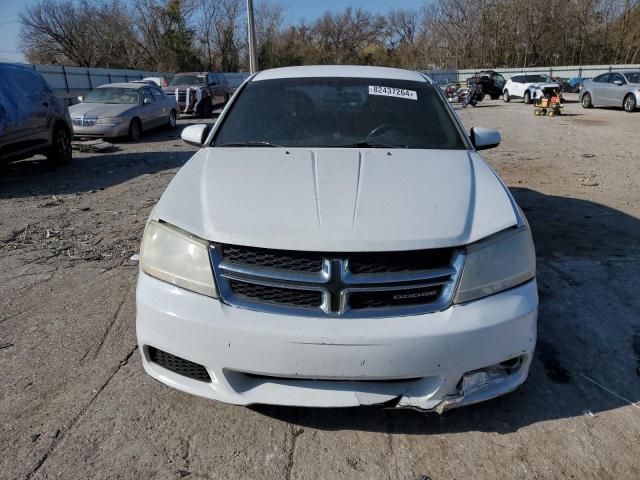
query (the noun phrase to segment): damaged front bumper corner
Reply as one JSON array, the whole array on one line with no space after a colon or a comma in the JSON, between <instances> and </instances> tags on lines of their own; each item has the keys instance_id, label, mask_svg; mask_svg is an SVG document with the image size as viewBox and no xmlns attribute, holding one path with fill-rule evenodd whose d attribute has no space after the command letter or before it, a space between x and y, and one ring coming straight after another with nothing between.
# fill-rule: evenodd
<instances>
[{"instance_id":1,"label":"damaged front bumper corner","mask_svg":"<svg viewBox=\"0 0 640 480\"><path fill-rule=\"evenodd\" d=\"M407 408L425 412L434 412L441 414L448 410L489 400L512 392L526 381L531 360L531 354L524 354L511 360L482 369L466 373L459 382L458 393L447 396L434 406L430 398L413 397L409 395L401 396L395 407L400 408Z\"/></svg>"}]
</instances>

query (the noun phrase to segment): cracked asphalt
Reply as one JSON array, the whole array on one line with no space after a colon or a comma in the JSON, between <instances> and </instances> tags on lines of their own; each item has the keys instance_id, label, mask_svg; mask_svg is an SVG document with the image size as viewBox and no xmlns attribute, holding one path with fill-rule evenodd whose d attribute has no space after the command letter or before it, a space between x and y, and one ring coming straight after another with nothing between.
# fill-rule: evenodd
<instances>
[{"instance_id":1,"label":"cracked asphalt","mask_svg":"<svg viewBox=\"0 0 640 480\"><path fill-rule=\"evenodd\" d=\"M151 132L140 143L118 142L115 153L79 153L69 167L53 168L40 158L0 166L0 479L163 479L168 478L215 479L360 479L640 478L640 296L640 115L605 109L586 110L570 102L560 118L535 118L531 106L492 100L458 112L466 126L498 127L504 136L502 146L485 154L517 197L531 224L537 249L541 303L539 341L529 381L516 392L494 401L437 415L404 410L235 407L190 396L164 386L144 374L135 342L135 285L138 263L129 259L136 253L146 217L176 171L195 151L179 139L179 129Z\"/></svg>"}]
</instances>

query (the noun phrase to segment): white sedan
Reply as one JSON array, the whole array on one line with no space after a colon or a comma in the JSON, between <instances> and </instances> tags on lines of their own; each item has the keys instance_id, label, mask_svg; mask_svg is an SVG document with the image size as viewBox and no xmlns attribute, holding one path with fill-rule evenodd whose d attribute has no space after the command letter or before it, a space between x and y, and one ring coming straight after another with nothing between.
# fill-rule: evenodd
<instances>
[{"instance_id":1,"label":"white sedan","mask_svg":"<svg viewBox=\"0 0 640 480\"><path fill-rule=\"evenodd\" d=\"M157 380L185 392L238 405L263 404L321 407L343 407L378 404L438 412L486 400L512 391L526 380L536 343L538 301L535 274L535 256L529 224L506 187L477 151L499 145L499 132L475 127L468 136L438 88L421 73L377 67L321 66L264 70L244 83L210 132L204 124L185 128L182 139L202 147L174 178L151 213L142 241L137 297L137 334L145 371Z\"/></svg>"}]
</instances>

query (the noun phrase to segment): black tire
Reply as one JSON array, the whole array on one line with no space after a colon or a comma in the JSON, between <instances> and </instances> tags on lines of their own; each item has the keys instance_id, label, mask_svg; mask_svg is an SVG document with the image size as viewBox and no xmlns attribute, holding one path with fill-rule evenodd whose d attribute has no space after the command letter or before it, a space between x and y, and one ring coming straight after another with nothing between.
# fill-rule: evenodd
<instances>
[{"instance_id":1,"label":"black tire","mask_svg":"<svg viewBox=\"0 0 640 480\"><path fill-rule=\"evenodd\" d=\"M207 118L212 116L213 112L213 101L211 97L207 97L207 98L203 100L199 106L197 113L196 111L197 116Z\"/></svg>"},{"instance_id":2,"label":"black tire","mask_svg":"<svg viewBox=\"0 0 640 480\"><path fill-rule=\"evenodd\" d=\"M511 96L510 98L509 92L508 90L504 90L503 95L503 101L506 103L510 102Z\"/></svg>"},{"instance_id":3,"label":"black tire","mask_svg":"<svg viewBox=\"0 0 640 480\"><path fill-rule=\"evenodd\" d=\"M129 138L134 141L139 141L142 134L142 128L141 121L137 118L132 119L132 120L130 124L129 131Z\"/></svg>"},{"instance_id":4,"label":"black tire","mask_svg":"<svg viewBox=\"0 0 640 480\"><path fill-rule=\"evenodd\" d=\"M530 104L531 102L531 94L527 89L524 94L524 103L526 104Z\"/></svg>"},{"instance_id":5,"label":"black tire","mask_svg":"<svg viewBox=\"0 0 640 480\"><path fill-rule=\"evenodd\" d=\"M169 117L169 119L167 125L168 128L171 129L175 128L177 123L177 114L175 110L171 110Z\"/></svg>"},{"instance_id":6,"label":"black tire","mask_svg":"<svg viewBox=\"0 0 640 480\"><path fill-rule=\"evenodd\" d=\"M55 127L52 137L52 144L46 153L47 159L57 164L67 164L71 162L72 158L72 138L70 133L67 128L61 125Z\"/></svg>"},{"instance_id":7,"label":"black tire","mask_svg":"<svg viewBox=\"0 0 640 480\"><path fill-rule=\"evenodd\" d=\"M582 96L581 103L582 107L586 109L594 107L593 106L592 99L590 93L586 93Z\"/></svg>"},{"instance_id":8,"label":"black tire","mask_svg":"<svg viewBox=\"0 0 640 480\"><path fill-rule=\"evenodd\" d=\"M637 103L634 95L632 94L628 94L624 99L623 103L623 107L626 112L629 113L635 112L637 109Z\"/></svg>"}]
</instances>

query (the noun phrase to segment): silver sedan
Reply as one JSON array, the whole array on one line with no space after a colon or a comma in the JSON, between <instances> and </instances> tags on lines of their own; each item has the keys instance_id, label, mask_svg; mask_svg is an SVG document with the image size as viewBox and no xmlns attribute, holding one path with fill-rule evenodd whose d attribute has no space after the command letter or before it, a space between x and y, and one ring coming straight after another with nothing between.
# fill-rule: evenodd
<instances>
[{"instance_id":1,"label":"silver sedan","mask_svg":"<svg viewBox=\"0 0 640 480\"><path fill-rule=\"evenodd\" d=\"M175 127L178 108L175 98L168 96L158 87L139 83L115 83L101 86L89 93L80 103L69 108L75 137L111 137L128 136L135 141L139 139L143 131L160 126Z\"/></svg>"},{"instance_id":2,"label":"silver sedan","mask_svg":"<svg viewBox=\"0 0 640 480\"><path fill-rule=\"evenodd\" d=\"M581 89L580 98L581 103L584 108L590 108L594 106L610 106L621 107L628 112L633 112L637 110L640 105L640 71L631 71L627 72L610 72L597 76L590 80L585 80Z\"/></svg>"}]
</instances>

